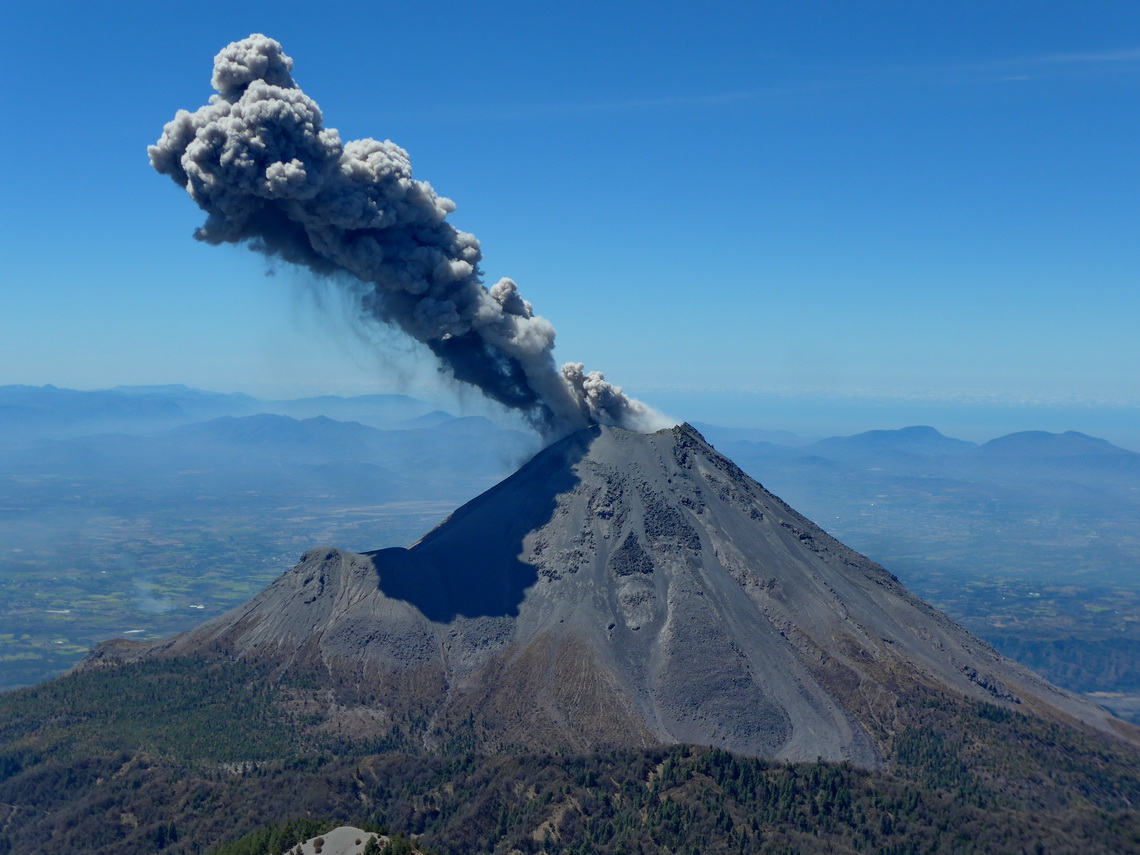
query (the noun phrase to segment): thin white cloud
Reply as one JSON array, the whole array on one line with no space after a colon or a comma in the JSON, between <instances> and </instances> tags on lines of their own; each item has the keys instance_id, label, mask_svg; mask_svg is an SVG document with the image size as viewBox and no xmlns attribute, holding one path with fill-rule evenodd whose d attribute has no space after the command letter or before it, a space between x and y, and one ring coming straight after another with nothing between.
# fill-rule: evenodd
<instances>
[{"instance_id":1,"label":"thin white cloud","mask_svg":"<svg viewBox=\"0 0 1140 855\"><path fill-rule=\"evenodd\" d=\"M1036 61L1048 64L1059 64L1082 63L1096 64L1103 63L1121 63L1140 62L1140 47L1096 52L1076 52L1052 54L1037 57Z\"/></svg>"},{"instance_id":2,"label":"thin white cloud","mask_svg":"<svg viewBox=\"0 0 1140 855\"><path fill-rule=\"evenodd\" d=\"M958 63L919 69L914 71L947 75L953 83L963 76L967 76L964 82L968 82L970 75L983 74L983 80L1026 80L1061 74L1131 71L1127 66L1140 66L1140 47L1125 48L1097 51L1078 51L1008 57L964 63Z\"/></svg>"},{"instance_id":3,"label":"thin white cloud","mask_svg":"<svg viewBox=\"0 0 1140 855\"><path fill-rule=\"evenodd\" d=\"M756 88L688 95L663 94L624 98L497 105L485 104L464 108L450 108L429 114L453 121L457 114L469 119L522 121L570 119L593 114L612 114L682 110L750 103L793 96L816 95L843 91L858 92L931 84L947 85L1038 80L1048 76L1105 71L1117 72L1131 65L1140 66L1140 46L1099 51L1076 51L923 66L865 67L800 67L805 81Z\"/></svg>"}]
</instances>

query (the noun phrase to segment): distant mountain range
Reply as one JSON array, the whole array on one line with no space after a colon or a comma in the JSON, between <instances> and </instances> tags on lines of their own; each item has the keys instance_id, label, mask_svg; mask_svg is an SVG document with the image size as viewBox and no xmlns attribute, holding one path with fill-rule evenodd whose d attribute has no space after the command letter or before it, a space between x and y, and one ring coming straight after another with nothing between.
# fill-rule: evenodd
<instances>
[{"instance_id":1,"label":"distant mountain range","mask_svg":"<svg viewBox=\"0 0 1140 855\"><path fill-rule=\"evenodd\" d=\"M182 385L144 386L122 386L102 391L76 391L48 386L39 387L25 386L0 386L0 442L115 431L134 433L150 431L223 416L246 416L261 413L279 414L301 419L322 416L342 421L357 421L373 427L388 429L403 427L405 421L426 418L436 422L451 415L434 412L431 405L407 396L390 394L349 397L326 396L280 401L262 401L243 394L224 394L193 389Z\"/></svg>"},{"instance_id":2,"label":"distant mountain range","mask_svg":"<svg viewBox=\"0 0 1140 855\"><path fill-rule=\"evenodd\" d=\"M252 480L258 467L272 460L276 468L354 464L385 469L395 477L425 483L439 477L460 484L485 484L538 450L537 438L512 427L500 426L483 417L455 417L405 395L371 395L348 398L329 396L283 401L262 402L242 394L225 395L176 386L121 387L110 391L78 392L50 387L0 386L0 462L26 471L42 462L75 465L72 474L83 475L85 466L112 472L144 472L150 477L173 471L239 471ZM410 499L420 497L410 485L403 485Z\"/></svg>"},{"instance_id":3,"label":"distant mountain range","mask_svg":"<svg viewBox=\"0 0 1140 855\"><path fill-rule=\"evenodd\" d=\"M968 460L984 465L1003 460L1032 461L1041 465L1053 460L1068 468L1108 465L1113 468L1131 470L1140 465L1140 454L1118 447L1106 441L1073 431L1058 434L1041 431L1017 432L980 444L948 437L930 426L915 426L894 430L874 430L850 436L835 436L805 444L741 438L741 434L750 432L699 424L699 429L705 430L719 446L761 454L767 452L783 458L813 457L860 464L886 463L901 468L915 465L936 468L940 464L950 465L950 461Z\"/></svg>"},{"instance_id":4,"label":"distant mountain range","mask_svg":"<svg viewBox=\"0 0 1140 855\"><path fill-rule=\"evenodd\" d=\"M1014 433L979 445L946 437L930 426L830 438L796 447L739 439L734 432L705 427L711 442L777 493L818 520L832 532L894 567L903 555L937 556L947 542L967 543L971 558L959 564L959 571L1014 574L1036 572L1055 580L1067 575L1057 571L1058 541L1082 537L1090 541L1068 572L1108 583L1125 583L1132 579L1137 538L1133 522L1140 513L1140 454L1076 432L1057 434L1035 431ZM1003 530L1006 546L993 551L992 534ZM1009 555L1009 542L1017 543L1024 552L1015 558ZM923 524L915 526L916 515L923 515ZM884 538L895 544L882 549Z\"/></svg>"}]
</instances>

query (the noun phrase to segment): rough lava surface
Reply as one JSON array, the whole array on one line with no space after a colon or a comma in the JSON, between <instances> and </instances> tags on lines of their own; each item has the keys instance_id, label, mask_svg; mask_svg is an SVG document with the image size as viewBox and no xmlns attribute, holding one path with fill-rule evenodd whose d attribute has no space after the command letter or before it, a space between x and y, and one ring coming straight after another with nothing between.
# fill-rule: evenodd
<instances>
[{"instance_id":1,"label":"rough lava surface","mask_svg":"<svg viewBox=\"0 0 1140 855\"><path fill-rule=\"evenodd\" d=\"M600 426L575 433L542 451L510 478L468 503L411 547L361 555L319 547L252 601L190 632L158 645L110 642L92 654L87 665L144 655L225 654L318 674L337 700L320 707L329 728L380 737L400 724L428 749L440 749L459 732L483 752L516 748L578 750L674 743L714 744L739 753L793 761L846 760L866 768L879 765L893 736L906 725L908 707L933 694L986 702L1135 741L1135 732L1099 707L1060 689L1001 655L909 592L886 570L838 542L752 480L686 425L648 435Z\"/></svg>"}]
</instances>

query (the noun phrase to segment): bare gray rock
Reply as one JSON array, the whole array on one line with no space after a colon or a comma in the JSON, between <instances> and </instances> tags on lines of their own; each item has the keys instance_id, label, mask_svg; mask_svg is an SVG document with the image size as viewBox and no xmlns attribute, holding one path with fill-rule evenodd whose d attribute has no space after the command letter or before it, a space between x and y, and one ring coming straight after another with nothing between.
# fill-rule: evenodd
<instances>
[{"instance_id":1,"label":"bare gray rock","mask_svg":"<svg viewBox=\"0 0 1140 855\"><path fill-rule=\"evenodd\" d=\"M581 750L680 742L717 745L737 752L787 760L842 760L873 767L917 700L934 695L992 703L1129 739L1130 731L1101 708L1055 687L995 651L907 591L888 571L841 544L767 491L685 425L647 435L601 426L571 435L540 453L512 476L464 506L412 546L362 555L317 548L251 602L163 645L104 648L91 658L219 652L327 674L336 686L365 686L366 703L383 711L382 722L409 720L410 709L429 719L417 737L434 749L461 725L472 729L477 747L490 752L511 746Z\"/></svg>"}]
</instances>

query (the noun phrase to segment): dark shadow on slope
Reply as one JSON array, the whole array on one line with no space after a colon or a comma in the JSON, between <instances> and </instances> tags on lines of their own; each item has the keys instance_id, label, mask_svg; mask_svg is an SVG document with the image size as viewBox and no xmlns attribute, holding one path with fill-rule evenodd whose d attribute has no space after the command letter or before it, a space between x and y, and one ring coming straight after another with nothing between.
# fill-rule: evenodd
<instances>
[{"instance_id":1,"label":"dark shadow on slope","mask_svg":"<svg viewBox=\"0 0 1140 855\"><path fill-rule=\"evenodd\" d=\"M509 478L459 508L445 521L410 548L391 548L368 553L377 569L379 588L388 597L408 602L434 622L448 622L457 617L516 616L526 591L538 580L537 568L520 560L524 536L551 521L557 496L575 488L579 480L572 469L601 431L595 427L575 433L542 451Z\"/></svg>"}]
</instances>

